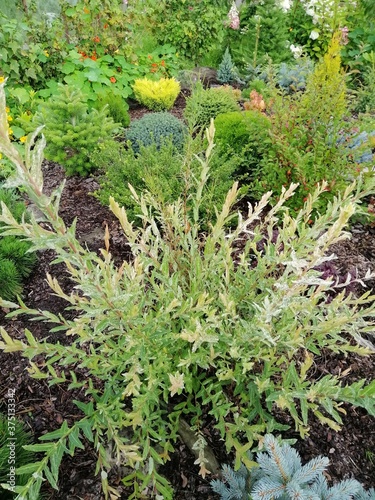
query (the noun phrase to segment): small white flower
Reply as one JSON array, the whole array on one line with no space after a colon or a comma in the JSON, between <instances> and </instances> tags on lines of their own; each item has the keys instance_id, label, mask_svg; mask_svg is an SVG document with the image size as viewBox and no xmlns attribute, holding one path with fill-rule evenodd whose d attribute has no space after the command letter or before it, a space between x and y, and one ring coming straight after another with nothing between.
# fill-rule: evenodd
<instances>
[{"instance_id":1,"label":"small white flower","mask_svg":"<svg viewBox=\"0 0 375 500\"><path fill-rule=\"evenodd\" d=\"M291 7L290 0L281 0L280 2L280 6L284 12L287 12Z\"/></svg>"},{"instance_id":2,"label":"small white flower","mask_svg":"<svg viewBox=\"0 0 375 500\"><path fill-rule=\"evenodd\" d=\"M290 46L290 50L291 50L295 59L299 58L302 55L303 49L301 46L296 46L292 44Z\"/></svg>"},{"instance_id":3,"label":"small white flower","mask_svg":"<svg viewBox=\"0 0 375 500\"><path fill-rule=\"evenodd\" d=\"M312 30L309 37L310 38L313 40L316 40L319 36L319 32L314 30Z\"/></svg>"}]
</instances>

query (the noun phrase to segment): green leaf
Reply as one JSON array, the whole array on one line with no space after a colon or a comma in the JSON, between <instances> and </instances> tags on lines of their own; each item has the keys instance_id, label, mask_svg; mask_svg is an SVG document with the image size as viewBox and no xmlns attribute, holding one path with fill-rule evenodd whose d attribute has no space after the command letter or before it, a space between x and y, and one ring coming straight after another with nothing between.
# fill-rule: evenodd
<instances>
[{"instance_id":1,"label":"green leaf","mask_svg":"<svg viewBox=\"0 0 375 500\"><path fill-rule=\"evenodd\" d=\"M70 435L69 433L69 443L70 445L69 450L73 456L74 450L76 448L84 449L85 448L82 442L80 441L79 436L79 429L77 426Z\"/></svg>"},{"instance_id":2,"label":"green leaf","mask_svg":"<svg viewBox=\"0 0 375 500\"><path fill-rule=\"evenodd\" d=\"M69 429L68 425L66 421L64 421L61 427L55 431L53 431L44 435L39 438L39 440L44 441L50 441L59 439L67 435L69 431Z\"/></svg>"},{"instance_id":3,"label":"green leaf","mask_svg":"<svg viewBox=\"0 0 375 500\"><path fill-rule=\"evenodd\" d=\"M18 100L20 104L24 104L30 101L30 95L28 91L23 87L19 87L11 90L11 94L13 98L14 97Z\"/></svg>"},{"instance_id":4,"label":"green leaf","mask_svg":"<svg viewBox=\"0 0 375 500\"><path fill-rule=\"evenodd\" d=\"M87 404L76 400L73 400L73 401L79 409L81 409L88 417L92 416L94 412L94 408L93 403L92 401L88 403Z\"/></svg>"},{"instance_id":5,"label":"green leaf","mask_svg":"<svg viewBox=\"0 0 375 500\"><path fill-rule=\"evenodd\" d=\"M24 445L23 448L29 451L38 452L48 452L52 450L54 448L55 444L53 443L35 443L37 444Z\"/></svg>"},{"instance_id":6,"label":"green leaf","mask_svg":"<svg viewBox=\"0 0 375 500\"><path fill-rule=\"evenodd\" d=\"M61 67L61 72L64 74L70 74L74 72L76 68L76 65L71 62L67 61L69 62L65 62Z\"/></svg>"},{"instance_id":7,"label":"green leaf","mask_svg":"<svg viewBox=\"0 0 375 500\"><path fill-rule=\"evenodd\" d=\"M53 475L48 467L49 466L45 466L43 470L44 474L45 474L46 478L52 487L56 490L59 490L57 482L58 478L58 477Z\"/></svg>"},{"instance_id":8,"label":"green leaf","mask_svg":"<svg viewBox=\"0 0 375 500\"><path fill-rule=\"evenodd\" d=\"M84 76L91 82L98 82L100 77L100 72L96 71L98 70L91 69L93 70L84 73Z\"/></svg>"},{"instance_id":9,"label":"green leaf","mask_svg":"<svg viewBox=\"0 0 375 500\"><path fill-rule=\"evenodd\" d=\"M57 447L56 451L50 457L51 472L52 474L56 479L57 481L60 466L62 458L65 452L68 452L67 447L66 449L65 444L61 443L57 446Z\"/></svg>"},{"instance_id":10,"label":"green leaf","mask_svg":"<svg viewBox=\"0 0 375 500\"><path fill-rule=\"evenodd\" d=\"M26 135L25 130L23 128L13 125L12 124L12 129L14 137L18 139L23 136Z\"/></svg>"},{"instance_id":11,"label":"green leaf","mask_svg":"<svg viewBox=\"0 0 375 500\"><path fill-rule=\"evenodd\" d=\"M39 469L40 469L43 464L44 463L42 461L34 462L34 463L27 464L16 468L16 473L17 475L21 475L25 474L26 475L30 475L37 471Z\"/></svg>"},{"instance_id":12,"label":"green leaf","mask_svg":"<svg viewBox=\"0 0 375 500\"><path fill-rule=\"evenodd\" d=\"M91 442L95 441L94 440L94 436L93 435L91 422L89 420L83 419L85 420L81 420L78 425L87 439Z\"/></svg>"},{"instance_id":13,"label":"green leaf","mask_svg":"<svg viewBox=\"0 0 375 500\"><path fill-rule=\"evenodd\" d=\"M35 68L28 68L25 73L28 77L34 80L38 80L38 77L36 73Z\"/></svg>"}]
</instances>

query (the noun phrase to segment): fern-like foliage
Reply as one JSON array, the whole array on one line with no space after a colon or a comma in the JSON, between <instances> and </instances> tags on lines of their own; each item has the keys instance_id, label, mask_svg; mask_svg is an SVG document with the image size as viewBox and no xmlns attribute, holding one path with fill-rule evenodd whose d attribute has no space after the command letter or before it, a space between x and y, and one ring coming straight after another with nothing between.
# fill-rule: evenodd
<instances>
[{"instance_id":1,"label":"fern-like foliage","mask_svg":"<svg viewBox=\"0 0 375 500\"><path fill-rule=\"evenodd\" d=\"M212 489L220 495L221 500L274 500L278 499L285 500L375 500L375 489L366 491L358 481L351 479L343 481L330 487L323 473L329 462L328 458L319 456L302 465L301 458L296 450L286 443L281 443L273 436L269 434L264 437L264 445L265 451L257 454L257 461L258 467L247 469L243 464L237 472L227 465L222 468L223 481L215 480L211 482Z\"/></svg>"}]
</instances>

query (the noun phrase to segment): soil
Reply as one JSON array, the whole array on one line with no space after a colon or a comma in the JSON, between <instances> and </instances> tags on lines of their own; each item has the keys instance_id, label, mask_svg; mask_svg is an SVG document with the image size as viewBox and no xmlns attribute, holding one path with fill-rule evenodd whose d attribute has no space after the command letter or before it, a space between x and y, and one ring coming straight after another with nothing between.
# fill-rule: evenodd
<instances>
[{"instance_id":1,"label":"soil","mask_svg":"<svg viewBox=\"0 0 375 500\"><path fill-rule=\"evenodd\" d=\"M357 478L366 488L375 487L375 418L360 409L346 405L342 428L339 432L333 431L311 418L309 436L303 441L292 429L283 433L284 437L298 439L296 446L304 462L319 455L328 456L331 462L326 476L333 482L349 478ZM68 391L64 384L49 387L45 380L30 379L27 370L28 362L18 354L5 354L0 350L0 409L5 410L4 397L9 387L16 390L17 415L22 418L36 438L59 427L65 419L70 424L80 418L80 412L72 402L73 398L83 400L86 396L78 391ZM119 262L130 257L129 251L116 218L90 194L99 186L94 178L68 177L61 200L60 214L68 226L77 218L77 237L92 250L97 251L103 247L105 226L109 225L111 252ZM52 500L101 500L100 479L94 475L96 459L95 451L87 443L85 450L79 450L74 457L64 457L60 470L59 491L44 487L45 498ZM175 500L216 499L209 486L209 478L203 479L198 474L198 466L194 464L195 458L182 442L177 442L170 461L161 470L175 488ZM23 299L29 307L58 313L64 310L67 303L51 294L46 280L47 271L58 278L69 289L69 279L61 264L51 264L54 258L54 251L40 252L37 266L25 285ZM357 223L351 230L354 238L336 245L334 250L338 258L337 264L342 276L358 268L359 274L364 274L368 268L375 270L375 228ZM344 380L350 382L364 378L369 382L375 378L374 357L345 356L326 353L315 360L315 367L318 377L329 373L337 375L349 369L351 374ZM23 339L25 328L30 329L37 338L58 337L60 342L69 342L68 338L61 338L58 333L50 333L46 324L19 317L15 319L6 318L6 310L0 310L0 322L14 338ZM231 463L231 458L226 455L223 445L207 417L206 426L206 437L220 464ZM44 168L45 190L48 193L65 179L62 167L56 164L45 162ZM129 497L129 492L122 486L116 470L110 477L110 483L117 486L124 500ZM184 101L183 95L171 112L181 118ZM132 120L139 117L148 111L135 107L131 109ZM290 423L286 415L278 415L286 423Z\"/></svg>"}]
</instances>

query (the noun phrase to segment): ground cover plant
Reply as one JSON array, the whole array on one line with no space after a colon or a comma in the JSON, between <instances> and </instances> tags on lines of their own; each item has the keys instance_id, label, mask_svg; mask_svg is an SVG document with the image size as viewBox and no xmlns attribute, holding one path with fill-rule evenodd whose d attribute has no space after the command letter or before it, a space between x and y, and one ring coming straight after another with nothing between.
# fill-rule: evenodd
<instances>
[{"instance_id":1,"label":"ground cover plant","mask_svg":"<svg viewBox=\"0 0 375 500\"><path fill-rule=\"evenodd\" d=\"M197 469L207 489L192 488L193 498L209 498L209 474L220 471L215 459L257 471L247 453L270 432L297 439L296 445L316 450L316 441L331 456L330 443L351 435L353 419L369 423L367 450L362 450L355 432L351 449L368 457L356 471L373 487L370 467L374 404L373 356L374 276L367 264L333 259L341 245L364 247L357 221L366 221L367 237L373 230L365 212L374 213L374 152L372 16L365 16L367 1L358 1L348 13L340 2L332 2L332 22L325 24L323 2L204 2L172 2L50 1L51 12L43 10L39 1L28 0L16 20L0 19L5 28L0 47L5 59L0 84L7 78L8 109L1 111L1 177L26 200L36 217L24 220L2 205L1 262L14 261L0 280L2 335L0 358L10 373L0 368L0 376L26 387L20 414L36 432L36 443L29 448L40 454L19 472L28 475L26 483L17 485L28 500L45 490L54 498L86 497L91 498L187 498L176 483L189 484ZM194 82L167 113L150 113L128 97L137 97L133 83L140 78L147 87L157 82L171 82L180 67L192 75L209 75L202 86ZM41 264L31 277L21 301L4 290L21 271L30 272L32 255L37 249ZM41 424L32 387L46 405L61 405L51 394L63 394L70 407L59 414L49 408L52 425ZM97 465L90 472L98 487L92 494L88 484L65 471L74 470L84 454ZM180 439L190 450L179 459L195 457L182 470L172 465L181 449ZM232 87L218 85L232 75L233 60L238 65ZM101 202L112 207L112 214L86 193L95 191ZM168 108L176 95L167 95L162 104ZM43 122L44 126L26 139L27 132ZM86 215L94 226L82 232ZM53 160L65 166L68 177L61 186L64 172ZM370 244L365 262L375 261ZM45 134L48 161L42 161ZM204 62L214 68L188 68ZM67 207L67 193L73 197L73 208ZM67 94L58 98L62 82ZM10 68L11 52L18 65ZM357 237L350 243L348 228ZM348 79L342 67L353 70Z\"/></svg>"}]
</instances>

